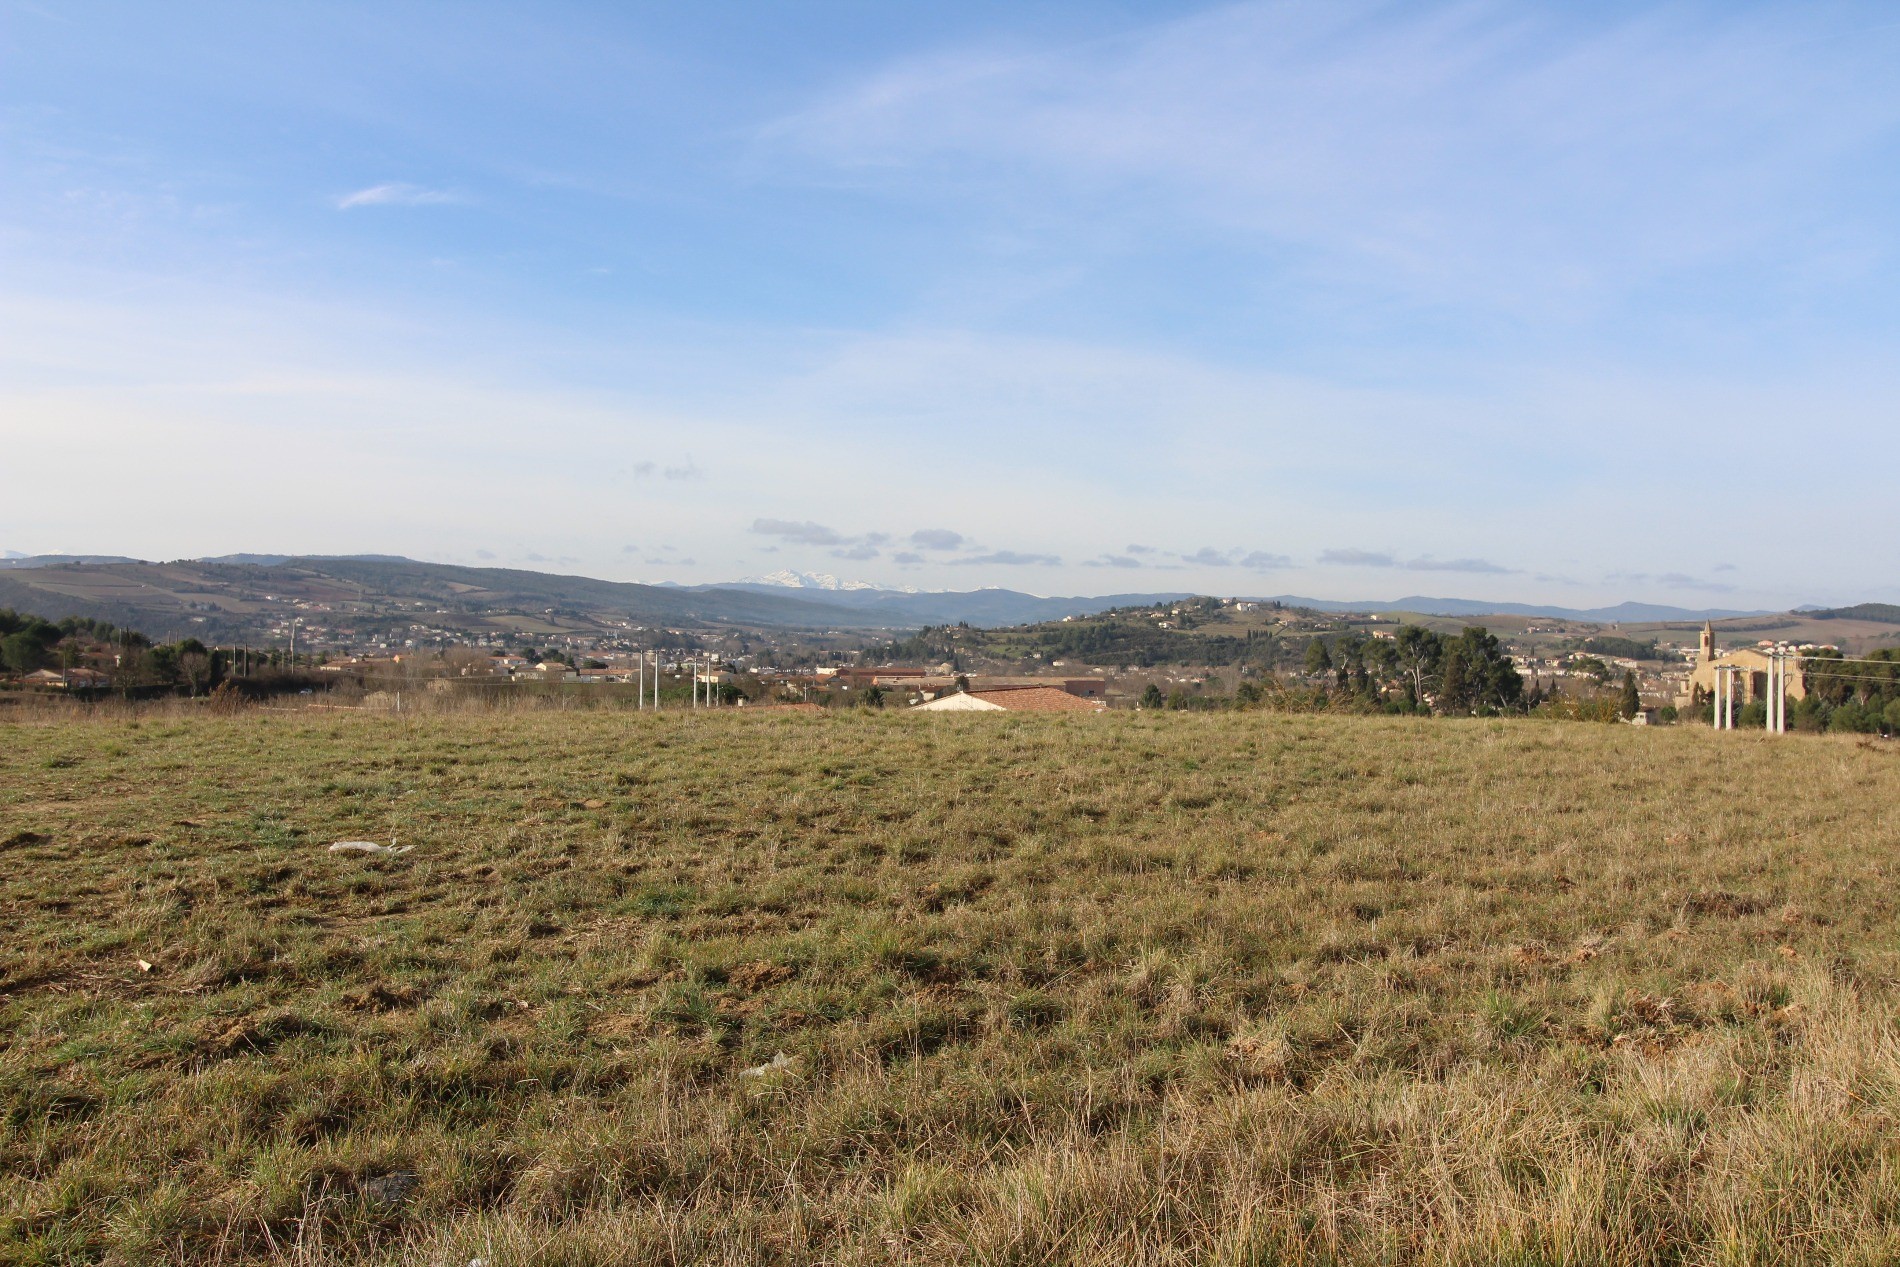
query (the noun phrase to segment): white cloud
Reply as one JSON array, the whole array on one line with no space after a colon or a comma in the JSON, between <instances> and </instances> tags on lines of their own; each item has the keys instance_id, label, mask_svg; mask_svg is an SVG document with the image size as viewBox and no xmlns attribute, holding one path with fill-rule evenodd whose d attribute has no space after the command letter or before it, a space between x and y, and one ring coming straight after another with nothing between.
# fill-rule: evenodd
<instances>
[{"instance_id":1,"label":"white cloud","mask_svg":"<svg viewBox=\"0 0 1900 1267\"><path fill-rule=\"evenodd\" d=\"M374 185L340 196L333 200L338 211L374 206L413 206L442 205L463 203L467 199L454 192L397 182Z\"/></svg>"},{"instance_id":2,"label":"white cloud","mask_svg":"<svg viewBox=\"0 0 1900 1267\"><path fill-rule=\"evenodd\" d=\"M955 559L951 562L955 565L994 566L1058 566L1062 562L1058 556L1005 550L1000 550L985 554Z\"/></svg>"},{"instance_id":3,"label":"white cloud","mask_svg":"<svg viewBox=\"0 0 1900 1267\"><path fill-rule=\"evenodd\" d=\"M1398 566L1396 558L1390 553L1351 548L1326 549L1319 557L1319 562L1324 565L1356 567L1367 567L1390 568Z\"/></svg>"},{"instance_id":4,"label":"white cloud","mask_svg":"<svg viewBox=\"0 0 1900 1267\"><path fill-rule=\"evenodd\" d=\"M1428 556L1409 560L1403 566L1411 570L1453 572L1480 574L1510 574L1516 570L1479 558L1460 558L1440 560Z\"/></svg>"},{"instance_id":5,"label":"white cloud","mask_svg":"<svg viewBox=\"0 0 1900 1267\"><path fill-rule=\"evenodd\" d=\"M760 131L761 153L791 175L934 199L991 200L1020 214L1025 197L1067 236L1080 219L1143 233L1184 220L1307 247L1311 269L1381 290L1524 312L1602 303L1657 279L1772 245L1790 268L1823 267L1844 241L1830 234L1785 235L1811 208L1817 183L1855 170L1900 122L1900 95L1890 90L1892 39L1812 45L1858 19L1826 8L1684 6L1591 16L1494 0L1397 7L1365 0L1233 4L1111 38L1044 48L963 47L892 62Z\"/></svg>"},{"instance_id":6,"label":"white cloud","mask_svg":"<svg viewBox=\"0 0 1900 1267\"><path fill-rule=\"evenodd\" d=\"M826 526L810 521L799 522L769 518L754 519L750 529L752 533L778 537L790 543L819 546L845 545L853 540Z\"/></svg>"},{"instance_id":7,"label":"white cloud","mask_svg":"<svg viewBox=\"0 0 1900 1267\"><path fill-rule=\"evenodd\" d=\"M1390 552L1346 548L1324 550L1319 557L1321 565L1479 574L1513 574L1515 570L1480 558L1466 557L1441 560L1429 555L1403 560Z\"/></svg>"}]
</instances>

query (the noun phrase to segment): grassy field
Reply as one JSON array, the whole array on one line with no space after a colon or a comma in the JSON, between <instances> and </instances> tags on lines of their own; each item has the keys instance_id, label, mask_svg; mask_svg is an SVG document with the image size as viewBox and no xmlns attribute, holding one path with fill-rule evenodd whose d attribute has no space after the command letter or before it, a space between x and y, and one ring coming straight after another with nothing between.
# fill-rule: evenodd
<instances>
[{"instance_id":1,"label":"grassy field","mask_svg":"<svg viewBox=\"0 0 1900 1267\"><path fill-rule=\"evenodd\" d=\"M744 715L557 713L419 717L281 713L0 721L0 1262L627 1263L1888 1263L1900 1258L1900 944L1895 935L1900 753L1870 741L1542 723L1134 713L1077 717ZM393 836L413 851L376 860L328 854L330 841Z\"/></svg>"}]
</instances>

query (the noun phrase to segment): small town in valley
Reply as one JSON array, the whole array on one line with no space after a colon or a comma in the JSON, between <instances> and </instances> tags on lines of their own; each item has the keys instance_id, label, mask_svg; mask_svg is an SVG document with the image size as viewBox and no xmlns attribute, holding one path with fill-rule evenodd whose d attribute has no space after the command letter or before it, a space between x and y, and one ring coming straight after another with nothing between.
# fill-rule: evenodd
<instances>
[{"instance_id":1,"label":"small town in valley","mask_svg":"<svg viewBox=\"0 0 1900 1267\"><path fill-rule=\"evenodd\" d=\"M538 607L517 591L475 588L472 571L416 563L359 574L340 563L43 562L6 571L46 612L79 601L125 621L67 617L62 624L12 613L0 649L0 689L84 697L209 697L221 687L254 698L293 696L315 708L424 708L428 703L549 693L604 706L644 708L909 708L923 712L1284 707L1408 713L1544 714L1650 725L1684 723L1892 733L1900 610L1877 605L1718 617L1650 612L1648 620L1572 615L1323 609L1280 598L1173 596L1113 605L1077 600L1060 616L994 625L955 623L892 628L841 607L834 627L809 627L769 611L718 611L720 602L764 600L757 590L704 586L673 619L656 622L640 605L663 590L634 584ZM452 582L462 587L452 607L417 596ZM956 596L900 595L892 601L948 601ZM1017 594L1025 609L1052 601ZM1461 690L1458 678L1489 683Z\"/></svg>"}]
</instances>

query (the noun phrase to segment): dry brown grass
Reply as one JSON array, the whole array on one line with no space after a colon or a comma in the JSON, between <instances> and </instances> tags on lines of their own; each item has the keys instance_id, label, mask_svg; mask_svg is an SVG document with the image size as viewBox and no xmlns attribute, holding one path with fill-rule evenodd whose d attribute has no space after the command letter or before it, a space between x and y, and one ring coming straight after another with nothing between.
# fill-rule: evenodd
<instances>
[{"instance_id":1,"label":"dry brown grass","mask_svg":"<svg viewBox=\"0 0 1900 1267\"><path fill-rule=\"evenodd\" d=\"M545 714L255 714L20 718L0 725L0 1175L0 1262L834 1263L1884 1263L1900 1258L1900 1156L1893 869L1900 842L1900 755L1868 742L1554 724L1188 714L1063 717ZM380 861L330 856L326 842L395 835L415 851Z\"/></svg>"}]
</instances>

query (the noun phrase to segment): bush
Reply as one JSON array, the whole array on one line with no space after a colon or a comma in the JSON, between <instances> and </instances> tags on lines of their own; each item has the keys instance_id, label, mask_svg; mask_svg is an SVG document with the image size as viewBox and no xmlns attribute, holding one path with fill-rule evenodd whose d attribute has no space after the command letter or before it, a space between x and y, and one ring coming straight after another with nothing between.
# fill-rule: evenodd
<instances>
[{"instance_id":1,"label":"bush","mask_svg":"<svg viewBox=\"0 0 1900 1267\"><path fill-rule=\"evenodd\" d=\"M1879 728L1880 718L1861 705L1850 701L1835 708L1828 717L1827 728L1831 731L1850 733L1875 733Z\"/></svg>"}]
</instances>

